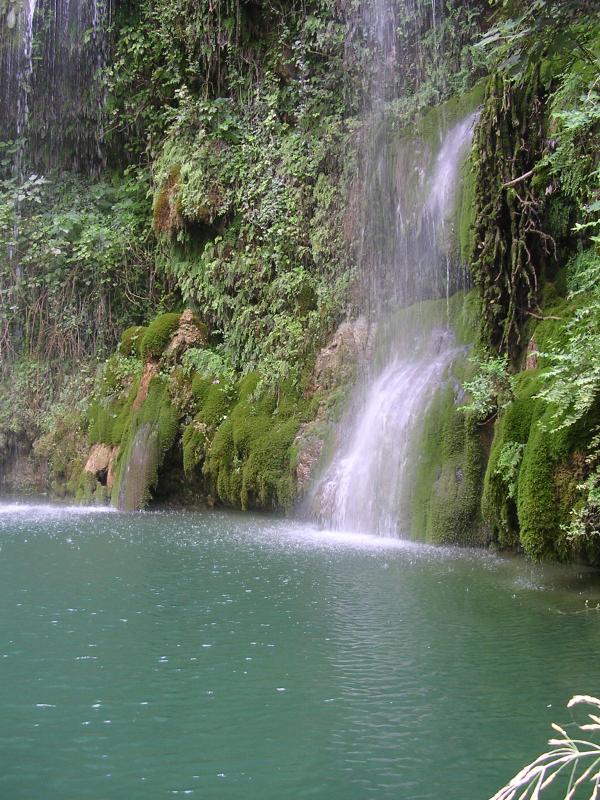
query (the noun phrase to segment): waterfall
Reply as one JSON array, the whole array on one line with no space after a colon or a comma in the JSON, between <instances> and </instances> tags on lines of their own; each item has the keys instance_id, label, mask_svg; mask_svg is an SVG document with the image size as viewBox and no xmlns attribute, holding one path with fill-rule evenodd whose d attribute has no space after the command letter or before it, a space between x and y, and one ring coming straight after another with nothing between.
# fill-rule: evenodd
<instances>
[{"instance_id":1,"label":"waterfall","mask_svg":"<svg viewBox=\"0 0 600 800\"><path fill-rule=\"evenodd\" d=\"M398 59L405 56L394 41L398 10L414 13L416 36L414 53L420 50L419 33L425 24L423 6L407 0L364 0L361 15L365 37L376 54L365 113L361 153L361 190L364 211L360 222L360 260L365 308L378 330L374 358L359 381L352 404L339 430L335 456L313 493L312 506L323 525L336 529L376 533L389 536L400 535L409 528L411 484L421 424L431 399L459 351L449 329L443 301L467 284L454 244L454 219L459 172L469 150L476 114L449 123L440 113L427 130L400 134L388 109L397 91L412 92L419 88L420 72L408 84L398 85ZM440 22L441 8L432 0L428 14L434 61L439 57L436 27ZM424 303L436 299L442 303Z\"/></svg>"},{"instance_id":2,"label":"waterfall","mask_svg":"<svg viewBox=\"0 0 600 800\"><path fill-rule=\"evenodd\" d=\"M104 165L104 136L103 123L105 96L102 73L106 64L111 7L110 0L9 0L6 12L0 15L0 106L3 110L0 126L0 142L14 142L13 176L22 180L25 169L41 173L55 168L72 169L85 174L98 174Z\"/></svg>"}]
</instances>

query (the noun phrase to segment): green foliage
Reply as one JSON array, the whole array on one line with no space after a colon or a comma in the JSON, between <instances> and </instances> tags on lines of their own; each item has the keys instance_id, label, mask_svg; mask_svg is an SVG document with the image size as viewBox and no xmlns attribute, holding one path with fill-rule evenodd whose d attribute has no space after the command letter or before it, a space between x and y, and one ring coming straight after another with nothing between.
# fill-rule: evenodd
<instances>
[{"instance_id":1,"label":"green foliage","mask_svg":"<svg viewBox=\"0 0 600 800\"><path fill-rule=\"evenodd\" d=\"M145 152L151 158L158 154L162 135L174 119L185 95L190 92L202 101L216 101L214 111L223 98L230 98L240 107L250 107L258 91L265 91L284 116L293 114L300 102L311 106L310 112L315 118L340 106L344 95L338 90L343 79L342 62L346 32L334 0L312 0L308 8L281 0L276 0L267 7L235 0L170 1L142 0L136 14L118 20L119 29L113 63L108 72L110 107L113 123L113 147L127 149L137 156ZM214 125L218 134L226 137L231 131L225 120Z\"/></svg>"},{"instance_id":2,"label":"green foliage","mask_svg":"<svg viewBox=\"0 0 600 800\"><path fill-rule=\"evenodd\" d=\"M182 358L182 366L185 372L189 375L195 373L201 378L217 381L226 387L230 387L235 381L235 373L230 363L221 355L217 352L203 348L190 348L184 354Z\"/></svg>"},{"instance_id":3,"label":"green foliage","mask_svg":"<svg viewBox=\"0 0 600 800\"><path fill-rule=\"evenodd\" d=\"M514 500L516 496L518 476L525 446L524 444L517 442L507 442L500 451L494 473L506 487L506 492L509 499Z\"/></svg>"},{"instance_id":4,"label":"green foliage","mask_svg":"<svg viewBox=\"0 0 600 800\"><path fill-rule=\"evenodd\" d=\"M22 359L15 363L0 384L0 473L4 482L7 478L11 480L10 466L11 458L18 452L26 454L31 447L29 475L34 478L35 484L12 482L9 488L17 493L51 491L60 497L67 493L75 494L87 452L87 411L94 380L93 370L86 364L81 364L71 373L56 374L49 364Z\"/></svg>"},{"instance_id":5,"label":"green foliage","mask_svg":"<svg viewBox=\"0 0 600 800\"><path fill-rule=\"evenodd\" d=\"M31 176L21 184L10 178L0 182L0 285L4 298L0 308L0 359L6 364L23 352L37 358L67 360L102 355L114 347L120 330L146 314L161 285L154 282L153 237L148 218L149 205L146 195L146 175L136 171L117 184L93 183L72 175Z\"/></svg>"},{"instance_id":6,"label":"green foliage","mask_svg":"<svg viewBox=\"0 0 600 800\"><path fill-rule=\"evenodd\" d=\"M588 476L577 488L579 495L579 502L573 507L569 521L566 527L567 538L572 542L577 551L591 552L593 559L597 564L600 560L600 470L597 463ZM592 461L597 462L598 440L596 436L594 443L595 454Z\"/></svg>"},{"instance_id":7,"label":"green foliage","mask_svg":"<svg viewBox=\"0 0 600 800\"><path fill-rule=\"evenodd\" d=\"M477 369L475 375L464 384L464 390L471 399L460 409L470 414L480 423L485 423L512 399L513 393L511 377L508 372L508 357L488 357L483 359L474 358L473 363Z\"/></svg>"},{"instance_id":8,"label":"green foliage","mask_svg":"<svg viewBox=\"0 0 600 800\"><path fill-rule=\"evenodd\" d=\"M133 326L126 329L122 334L119 348L119 352L124 356L141 358L141 350L142 340L147 328L143 326Z\"/></svg>"},{"instance_id":9,"label":"green foliage","mask_svg":"<svg viewBox=\"0 0 600 800\"><path fill-rule=\"evenodd\" d=\"M589 40L595 31L594 0L531 0L527 2L516 4L515 12L509 15L503 14L497 24L486 31L477 46L486 56L489 67L507 74L513 81L525 80L530 64L558 57L561 59L583 57L592 65L596 59L589 47ZM496 4L511 9L510 2L503 0Z\"/></svg>"},{"instance_id":10,"label":"green foliage","mask_svg":"<svg viewBox=\"0 0 600 800\"><path fill-rule=\"evenodd\" d=\"M580 255L571 263L568 273L568 282L575 290L571 296L578 298L578 307L562 327L560 339L554 338L545 343L545 358L548 364L544 377L544 385L538 396L555 406L548 423L552 429L568 428L588 414L600 394L600 366L597 355L600 338L600 290L598 282L600 271L600 257L596 251L590 251Z\"/></svg>"},{"instance_id":11,"label":"green foliage","mask_svg":"<svg viewBox=\"0 0 600 800\"><path fill-rule=\"evenodd\" d=\"M171 313L161 314L153 320L146 329L141 341L141 355L143 360L152 359L159 359L168 345L179 324L181 313Z\"/></svg>"},{"instance_id":12,"label":"green foliage","mask_svg":"<svg viewBox=\"0 0 600 800\"><path fill-rule=\"evenodd\" d=\"M344 210L339 175L324 176L343 145L341 120L334 116L325 117L309 132L279 119L269 97L259 98L247 113L227 101L200 102L187 95L181 98L183 108L167 140L157 167L157 199L163 197L176 165L180 173L179 183L170 189L170 215L161 217L161 229L165 229L167 219L179 219L182 226L165 254L165 268L174 275L186 301L202 309L209 326L223 338L222 355L240 372L260 369L263 379L273 384L292 375L297 377L326 329L333 326L343 308L350 275L345 251L339 240ZM325 203L328 214L324 215L320 203Z\"/></svg>"}]
</instances>

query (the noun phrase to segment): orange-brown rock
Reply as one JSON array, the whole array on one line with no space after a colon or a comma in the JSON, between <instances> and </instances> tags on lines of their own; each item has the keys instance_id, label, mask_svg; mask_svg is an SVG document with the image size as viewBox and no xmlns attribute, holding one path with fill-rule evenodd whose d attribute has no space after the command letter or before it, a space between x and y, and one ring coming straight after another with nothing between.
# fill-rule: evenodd
<instances>
[{"instance_id":1,"label":"orange-brown rock","mask_svg":"<svg viewBox=\"0 0 600 800\"><path fill-rule=\"evenodd\" d=\"M113 467L119 448L104 444L97 444L92 447L83 471L94 475L103 485L106 485L110 490L114 483L114 478Z\"/></svg>"},{"instance_id":2,"label":"orange-brown rock","mask_svg":"<svg viewBox=\"0 0 600 800\"><path fill-rule=\"evenodd\" d=\"M187 308L181 315L178 327L165 351L164 357L167 362L176 362L186 350L193 347L201 347L207 345L207 335L206 328L192 311Z\"/></svg>"},{"instance_id":3,"label":"orange-brown rock","mask_svg":"<svg viewBox=\"0 0 600 800\"><path fill-rule=\"evenodd\" d=\"M136 397L133 404L132 409L134 412L140 409L147 398L151 380L158 374L159 370L158 364L153 361L149 361L145 365L143 374L140 383Z\"/></svg>"}]
</instances>

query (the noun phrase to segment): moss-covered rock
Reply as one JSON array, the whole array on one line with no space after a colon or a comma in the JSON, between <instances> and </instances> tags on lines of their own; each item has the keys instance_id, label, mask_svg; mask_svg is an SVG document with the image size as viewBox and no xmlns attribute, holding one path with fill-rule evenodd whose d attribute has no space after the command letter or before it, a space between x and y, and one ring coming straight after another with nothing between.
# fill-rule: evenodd
<instances>
[{"instance_id":1,"label":"moss-covered rock","mask_svg":"<svg viewBox=\"0 0 600 800\"><path fill-rule=\"evenodd\" d=\"M569 560L577 555L576 544L566 536L565 529L571 513L579 501L578 486L590 470L585 455L600 418L600 412L596 403L585 417L572 426L557 428L554 417L555 409L537 395L552 377L547 374L547 359L543 353L561 340L567 321L577 308L577 303L558 299L555 305L547 311L548 317L530 330L542 354L535 358L537 369L525 369L514 378L514 399L501 412L495 423L493 440L485 476L482 498L482 516L492 538L499 546L520 549L533 558Z\"/></svg>"},{"instance_id":2,"label":"moss-covered rock","mask_svg":"<svg viewBox=\"0 0 600 800\"><path fill-rule=\"evenodd\" d=\"M119 352L126 357L135 357L140 358L142 354L142 341L147 328L143 326L133 326L126 329L122 335L119 347Z\"/></svg>"},{"instance_id":3,"label":"moss-covered rock","mask_svg":"<svg viewBox=\"0 0 600 800\"><path fill-rule=\"evenodd\" d=\"M167 379L161 376L154 376L150 382L147 397L139 408L134 410L133 405L130 418L121 440L119 453L115 465L115 479L112 495L112 502L123 510L136 510L142 508L149 500L158 480L158 471L167 453L174 443L177 436L179 417L171 402Z\"/></svg>"},{"instance_id":4,"label":"moss-covered rock","mask_svg":"<svg viewBox=\"0 0 600 800\"><path fill-rule=\"evenodd\" d=\"M169 344L173 335L178 328L181 315L180 313L166 313L155 318L150 324L143 335L141 343L141 355L144 360L151 359L159 359Z\"/></svg>"},{"instance_id":5,"label":"moss-covered rock","mask_svg":"<svg viewBox=\"0 0 600 800\"><path fill-rule=\"evenodd\" d=\"M479 428L473 418L459 410L461 396L456 392L459 385L456 381L449 381L437 394L426 415L424 430L420 441L412 509L411 531L414 538L437 544L475 545L485 543L480 527L479 504L484 463L484 452Z\"/></svg>"}]
</instances>

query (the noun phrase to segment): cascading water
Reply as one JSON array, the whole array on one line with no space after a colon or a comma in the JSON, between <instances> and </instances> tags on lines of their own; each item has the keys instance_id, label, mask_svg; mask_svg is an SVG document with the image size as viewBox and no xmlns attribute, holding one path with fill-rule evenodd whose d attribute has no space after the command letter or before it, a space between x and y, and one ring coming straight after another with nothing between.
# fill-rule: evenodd
<instances>
[{"instance_id":1,"label":"cascading water","mask_svg":"<svg viewBox=\"0 0 600 800\"><path fill-rule=\"evenodd\" d=\"M361 21L380 61L374 68L362 150L362 188L364 212L362 220L360 262L364 279L365 307L378 327L375 364L369 366L358 386L356 396L339 435L337 453L314 492L313 506L323 525L337 529L374 532L384 535L397 535L407 529L416 441L427 406L458 352L443 312L436 317L431 307L420 306L426 300L446 298L466 285L466 276L453 252L453 220L460 169L470 146L475 114L449 124L440 118L428 135L399 135L387 110L398 57L393 35L399 8L417 14L416 3L379 0L363 3ZM437 47L435 29L440 11L433 0L429 20Z\"/></svg>"},{"instance_id":2,"label":"cascading water","mask_svg":"<svg viewBox=\"0 0 600 800\"><path fill-rule=\"evenodd\" d=\"M101 73L106 63L108 30L111 12L110 1L100 0L9 0L6 11L0 15L0 106L3 110L0 126L0 142L14 142L13 174L18 180L23 178L25 169L41 173L53 168L73 169L86 174L96 174L104 163L103 138L104 91Z\"/></svg>"}]
</instances>

